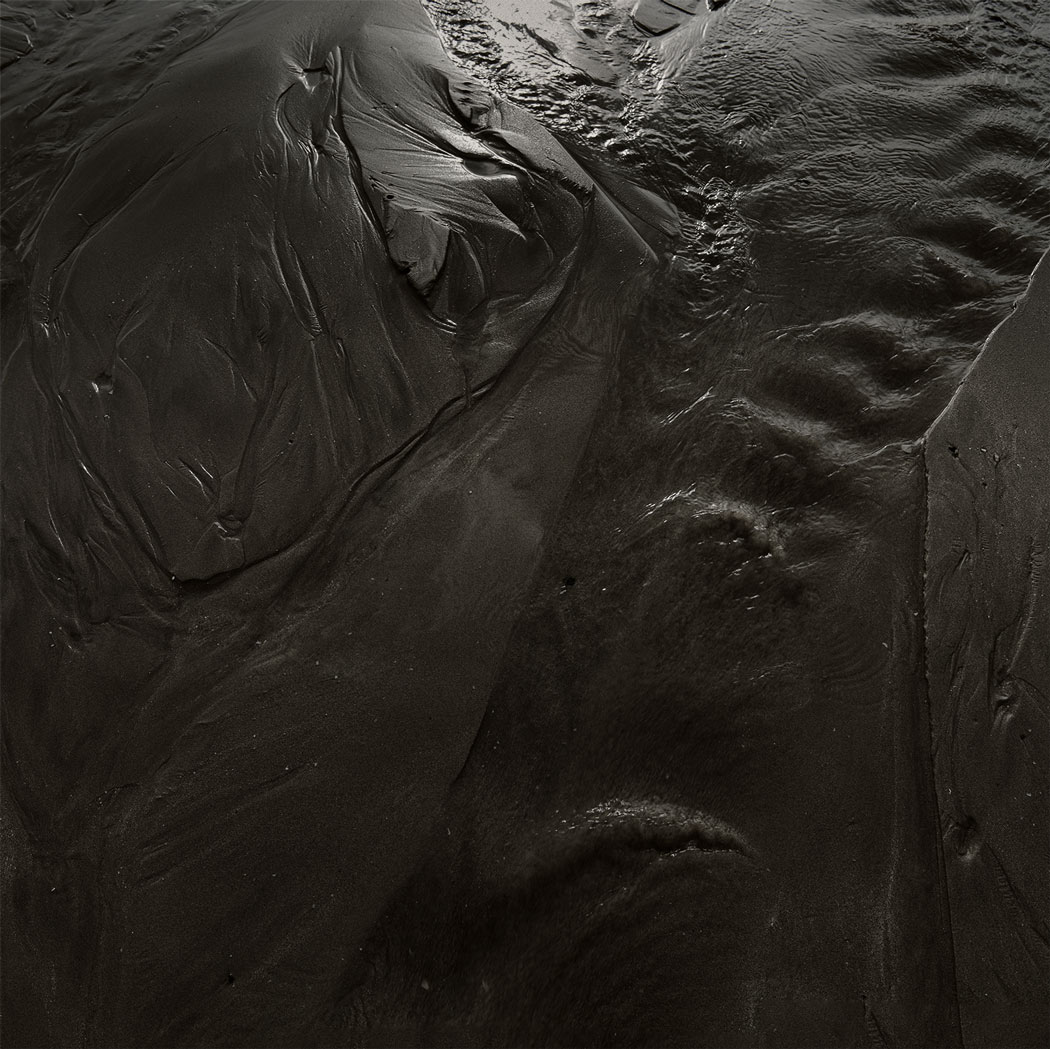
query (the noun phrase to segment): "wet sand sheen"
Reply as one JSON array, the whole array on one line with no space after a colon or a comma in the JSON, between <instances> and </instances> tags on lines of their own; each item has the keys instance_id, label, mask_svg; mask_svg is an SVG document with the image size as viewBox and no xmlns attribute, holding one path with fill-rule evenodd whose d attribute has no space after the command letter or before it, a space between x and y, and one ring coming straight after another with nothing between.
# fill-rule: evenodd
<instances>
[{"instance_id":1,"label":"wet sand sheen","mask_svg":"<svg viewBox=\"0 0 1050 1049\"><path fill-rule=\"evenodd\" d=\"M29 286L5 380L8 573L18 582L8 607L5 734L17 762L5 779L12 822L13 885L28 920L9 963L22 975L12 1037L61 1044L146 1044L224 1040L291 1044L318 1027L385 901L413 868L446 789L467 758L519 602L586 439L629 313L655 257L631 220L541 127L451 67L418 4L239 5L205 38L167 62L162 78L73 154L19 247Z\"/></svg>"},{"instance_id":2,"label":"wet sand sheen","mask_svg":"<svg viewBox=\"0 0 1050 1049\"><path fill-rule=\"evenodd\" d=\"M1032 839L1010 828L1045 815L1045 668L1033 639L1046 631L1037 526L1045 516L1024 484L995 488L1004 462L1044 463L1045 423L995 371L1005 337L1044 381L1036 334L997 333L942 416L989 332L1015 302L1050 235L1038 10L1018 1L993 16L966 3L717 4L648 44L620 4L541 8L462 2L428 3L454 67L416 5L173 5L26 10L4 36L4 133L5 832L5 1039L13 1044L865 1044L1040 1044L1046 919ZM991 643L990 730L954 728L968 691L979 698ZM673 258L642 299L671 220L652 191L671 199L683 222ZM970 623L982 599L1002 639L993 643ZM1009 415L1028 444L1011 444L1000 424ZM1010 332L1044 302L1037 286ZM975 559L954 569L960 541Z\"/></svg>"}]
</instances>

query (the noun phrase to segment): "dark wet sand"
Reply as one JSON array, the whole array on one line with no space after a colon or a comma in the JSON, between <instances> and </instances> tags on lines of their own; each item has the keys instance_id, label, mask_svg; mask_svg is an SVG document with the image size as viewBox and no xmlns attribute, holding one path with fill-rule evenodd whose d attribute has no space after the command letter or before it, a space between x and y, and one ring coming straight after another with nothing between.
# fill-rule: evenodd
<instances>
[{"instance_id":1,"label":"dark wet sand","mask_svg":"<svg viewBox=\"0 0 1050 1049\"><path fill-rule=\"evenodd\" d=\"M495 15L449 3L400 3L9 5L3 10L4 1043L11 1046L370 1045L1044 1045L1048 1036L1048 606L1046 582L1050 263L1005 322L1050 234L1030 73L1039 29L1020 0L1002 18L931 0L925 16L861 0L840 20L824 5L636 5L677 11L652 53L624 7Z\"/></svg>"},{"instance_id":2,"label":"dark wet sand","mask_svg":"<svg viewBox=\"0 0 1050 1049\"><path fill-rule=\"evenodd\" d=\"M1018 309L999 326L923 444L928 495L924 585L926 650L937 802L945 839L945 878L952 921L962 1034L967 1044L1027 1045L1045 1035L1050 885L1050 825L1047 801L1048 712L1046 687L1050 674L1050 598L1045 569L1050 527L1050 426L1050 256L1045 254Z\"/></svg>"}]
</instances>

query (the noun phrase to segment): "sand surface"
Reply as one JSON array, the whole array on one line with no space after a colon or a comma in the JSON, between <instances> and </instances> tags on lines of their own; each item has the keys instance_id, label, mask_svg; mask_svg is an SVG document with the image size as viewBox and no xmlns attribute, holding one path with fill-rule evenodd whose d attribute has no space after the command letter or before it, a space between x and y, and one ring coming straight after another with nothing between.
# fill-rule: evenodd
<instances>
[{"instance_id":1,"label":"sand surface","mask_svg":"<svg viewBox=\"0 0 1050 1049\"><path fill-rule=\"evenodd\" d=\"M3 18L3 1039L6 1046L599 1045L1044 1045L1047 1038L1050 627L1046 584L1050 266L1050 206L1046 21L1034 3L846 0L531 4L507 0L5 4Z\"/></svg>"}]
</instances>

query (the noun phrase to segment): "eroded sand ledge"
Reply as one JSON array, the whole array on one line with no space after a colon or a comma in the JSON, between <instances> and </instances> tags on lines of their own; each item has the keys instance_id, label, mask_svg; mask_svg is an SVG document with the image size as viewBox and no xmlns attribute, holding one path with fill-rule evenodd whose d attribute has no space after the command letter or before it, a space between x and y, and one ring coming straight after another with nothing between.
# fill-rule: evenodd
<instances>
[{"instance_id":1,"label":"eroded sand ledge","mask_svg":"<svg viewBox=\"0 0 1050 1049\"><path fill-rule=\"evenodd\" d=\"M1042 259L1022 300L991 336L947 408L931 428L924 443L927 495L925 603L927 668L937 798L944 841L945 864L963 1039L966 1045L1027 1045L1047 1019L1043 1002L1050 950L1050 801L1047 794L1050 747L1050 587L1046 566L1050 525L1050 253Z\"/></svg>"}]
</instances>

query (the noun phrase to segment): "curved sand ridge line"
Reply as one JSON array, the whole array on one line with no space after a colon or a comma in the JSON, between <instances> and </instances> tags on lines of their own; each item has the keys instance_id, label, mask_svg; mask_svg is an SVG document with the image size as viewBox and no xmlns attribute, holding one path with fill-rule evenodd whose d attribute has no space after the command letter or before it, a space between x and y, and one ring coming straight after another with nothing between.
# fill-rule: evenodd
<instances>
[{"instance_id":1,"label":"curved sand ridge line","mask_svg":"<svg viewBox=\"0 0 1050 1049\"><path fill-rule=\"evenodd\" d=\"M6 900L20 900L4 1040L53 1043L298 1042L324 1023L361 943L423 848L442 799L469 754L513 622L609 381L624 323L645 287L670 212L651 199L627 215L536 122L455 70L417 3L117 7L91 50L93 10L55 46L90 56L99 92L116 87L118 113L95 97L84 102L89 133L62 154L53 137L69 118L61 98L37 113L30 97L49 51L50 10L40 16L34 50L12 65L17 105L4 113L12 184L30 187L5 312L5 724Z\"/></svg>"}]
</instances>

